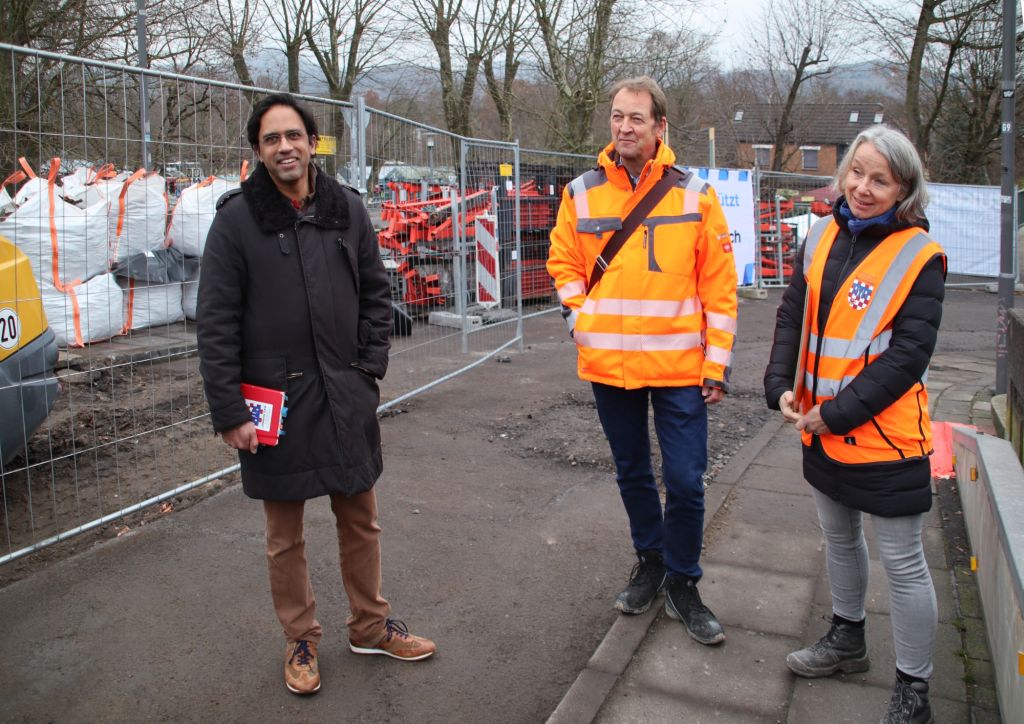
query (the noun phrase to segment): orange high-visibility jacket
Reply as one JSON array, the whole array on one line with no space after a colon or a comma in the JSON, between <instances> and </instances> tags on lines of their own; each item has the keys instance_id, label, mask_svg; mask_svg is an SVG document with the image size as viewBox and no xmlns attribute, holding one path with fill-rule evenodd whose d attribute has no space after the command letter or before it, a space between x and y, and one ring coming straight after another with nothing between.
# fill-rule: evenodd
<instances>
[{"instance_id":1,"label":"orange high-visibility jacket","mask_svg":"<svg viewBox=\"0 0 1024 724\"><path fill-rule=\"evenodd\" d=\"M599 168L580 175L565 188L551 242L548 265L578 350L578 373L582 379L624 388L710 385L726 389L737 319L736 274L729 229L714 189L689 171L664 197L628 239L594 288L587 291L587 283L598 255L633 207L675 161L675 155L666 143L659 143L655 158L647 163L634 192L626 170L614 161L613 143L599 154Z\"/></svg>"},{"instance_id":2,"label":"orange high-visibility jacket","mask_svg":"<svg viewBox=\"0 0 1024 724\"><path fill-rule=\"evenodd\" d=\"M830 216L816 223L809 232L804 252L804 266L808 292L805 322L808 328L803 384L800 405L803 411L832 399L862 371L889 347L892 336L892 324L923 268L937 255L945 258L942 248L920 228L914 227L894 233L883 240L851 271L838 288L822 331L819 327L820 292L826 262L840 227ZM923 377L891 405L870 420L843 435L827 434L819 436L825 454L834 461L845 464L877 463L927 456L933 451L926 386ZM804 445L811 445L812 435L805 430L802 435Z\"/></svg>"}]
</instances>

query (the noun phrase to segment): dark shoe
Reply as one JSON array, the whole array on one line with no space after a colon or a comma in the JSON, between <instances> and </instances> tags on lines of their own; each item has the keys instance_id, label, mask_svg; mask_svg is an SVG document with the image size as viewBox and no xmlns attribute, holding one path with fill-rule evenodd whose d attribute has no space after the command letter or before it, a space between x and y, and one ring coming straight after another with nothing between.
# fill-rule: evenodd
<instances>
[{"instance_id":1,"label":"dark shoe","mask_svg":"<svg viewBox=\"0 0 1024 724\"><path fill-rule=\"evenodd\" d=\"M929 684L925 682L906 683L897 677L887 712L881 720L881 724L932 724L934 720L932 716L929 701Z\"/></svg>"},{"instance_id":2,"label":"dark shoe","mask_svg":"<svg viewBox=\"0 0 1024 724\"><path fill-rule=\"evenodd\" d=\"M632 569L628 586L618 595L614 605L615 609L627 614L638 615L647 611L664 584L666 576L666 570L661 556L654 552L646 551L637 551L638 562Z\"/></svg>"},{"instance_id":3,"label":"dark shoe","mask_svg":"<svg viewBox=\"0 0 1024 724\"><path fill-rule=\"evenodd\" d=\"M300 695L307 695L315 693L320 689L321 682L318 670L317 653L317 645L305 639L287 643L284 672L286 687L293 693Z\"/></svg>"},{"instance_id":4,"label":"dark shoe","mask_svg":"<svg viewBox=\"0 0 1024 724\"><path fill-rule=\"evenodd\" d=\"M833 622L828 632L815 643L803 649L787 654L786 663L792 672L803 677L812 678L829 676L837 672L852 673L867 671L870 665L866 647L864 628Z\"/></svg>"},{"instance_id":5,"label":"dark shoe","mask_svg":"<svg viewBox=\"0 0 1024 724\"><path fill-rule=\"evenodd\" d=\"M670 578L666 585L666 611L669 617L681 621L692 638L706 646L721 643L725 638L724 630L712 612L703 604L695 580L680 576Z\"/></svg>"}]
</instances>

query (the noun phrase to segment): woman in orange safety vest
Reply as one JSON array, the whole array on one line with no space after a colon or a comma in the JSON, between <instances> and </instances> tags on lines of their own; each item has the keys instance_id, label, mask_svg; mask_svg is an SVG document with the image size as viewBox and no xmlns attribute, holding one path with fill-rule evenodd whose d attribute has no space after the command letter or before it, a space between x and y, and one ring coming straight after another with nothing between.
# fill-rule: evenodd
<instances>
[{"instance_id":1,"label":"woman in orange safety vest","mask_svg":"<svg viewBox=\"0 0 1024 724\"><path fill-rule=\"evenodd\" d=\"M931 507L929 455L932 451L926 376L941 317L946 268L944 250L929 237L924 208L927 200L922 163L912 143L900 132L880 125L861 131L840 164L834 183L841 194L831 215L811 227L779 309L773 347L765 376L766 401L802 432L804 476L812 486L825 540L833 609L832 627L817 643L788 655L786 664L799 676L814 677L867 670L869 663L865 641L865 601L868 578L868 554L862 528L862 513L871 513L877 546L889 583L897 672L892 698L883 722L923 723L932 721L929 700L932 649L937 625L936 600L922 545L923 516Z\"/></svg>"}]
</instances>

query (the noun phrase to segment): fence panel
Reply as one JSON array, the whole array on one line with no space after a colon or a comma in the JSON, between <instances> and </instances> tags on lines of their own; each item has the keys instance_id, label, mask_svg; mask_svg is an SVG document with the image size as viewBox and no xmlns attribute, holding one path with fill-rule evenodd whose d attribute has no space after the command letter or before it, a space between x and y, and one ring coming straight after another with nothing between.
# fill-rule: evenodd
<instances>
[{"instance_id":1,"label":"fence panel","mask_svg":"<svg viewBox=\"0 0 1024 724\"><path fill-rule=\"evenodd\" d=\"M830 213L830 204L838 194L828 189L832 178L787 173L760 171L757 175L757 182L758 252L757 275L759 286L770 287L787 286L791 275L794 256L810 224L819 216Z\"/></svg>"},{"instance_id":2,"label":"fence panel","mask_svg":"<svg viewBox=\"0 0 1024 724\"><path fill-rule=\"evenodd\" d=\"M13 244L0 243L0 323L16 319L28 343L0 351L0 493L0 565L100 525L134 523L128 513L160 514L190 490L235 471L235 455L210 433L197 363L194 318L202 246L218 195L239 183L254 160L244 127L254 102L271 91L0 45L0 177L13 173L0 196L0 230ZM517 144L470 140L355 104L299 96L313 110L320 132L316 160L321 170L364 190L392 282L395 321L390 371L381 389L384 408L478 364L520 340L523 308L552 307L546 272L547 234L562 186L574 174L533 172L525 189L519 174L522 162ZM19 158L42 179L18 178ZM531 183L542 176L551 191L544 200ZM60 173L47 180L51 158L61 158ZM33 214L26 209L27 188L36 196ZM48 324L57 346L40 330ZM519 224L524 215L531 224L524 234ZM22 326L30 311L37 322Z\"/></svg>"}]
</instances>

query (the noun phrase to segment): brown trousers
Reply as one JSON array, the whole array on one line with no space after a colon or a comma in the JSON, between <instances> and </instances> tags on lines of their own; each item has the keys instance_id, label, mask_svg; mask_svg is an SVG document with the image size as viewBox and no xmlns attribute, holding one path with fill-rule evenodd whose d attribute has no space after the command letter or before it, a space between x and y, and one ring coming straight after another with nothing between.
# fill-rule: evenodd
<instances>
[{"instance_id":1,"label":"brown trousers","mask_svg":"<svg viewBox=\"0 0 1024 724\"><path fill-rule=\"evenodd\" d=\"M342 579L351 612L346 622L351 640L362 645L374 645L385 636L385 623L390 610L388 602L381 596L381 559L375 494L373 489L352 497L330 495L330 504L336 520ZM307 640L319 644L322 634L322 628L315 615L316 602L308 574L303 529L304 501L265 501L267 559L273 604L288 641Z\"/></svg>"}]
</instances>

